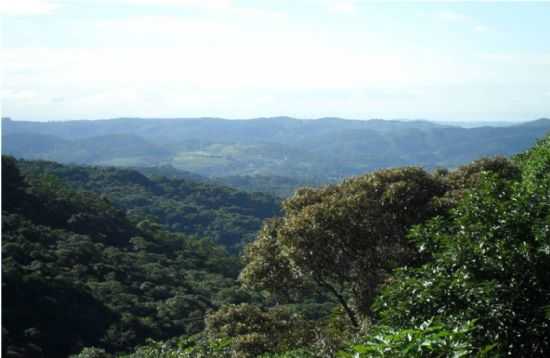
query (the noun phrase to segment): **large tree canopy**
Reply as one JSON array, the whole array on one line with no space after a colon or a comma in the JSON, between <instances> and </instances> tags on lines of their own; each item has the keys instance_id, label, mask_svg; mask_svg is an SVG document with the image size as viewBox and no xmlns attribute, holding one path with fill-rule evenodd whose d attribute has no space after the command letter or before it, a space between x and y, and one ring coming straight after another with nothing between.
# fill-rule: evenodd
<instances>
[{"instance_id":1,"label":"large tree canopy","mask_svg":"<svg viewBox=\"0 0 550 358\"><path fill-rule=\"evenodd\" d=\"M468 321L476 322L472 337L475 348L490 347L498 354L516 357L546 357L550 348L550 322L549 318L550 296L550 189L550 139L546 139L516 160L522 175L498 177L487 172L480 175L475 186L466 191L464 198L448 217L439 217L415 228L410 235L421 249L430 253L432 260L419 267L400 269L384 290L374 306L379 323L406 329L431 321L438 321L454 328Z\"/></svg>"},{"instance_id":2,"label":"large tree canopy","mask_svg":"<svg viewBox=\"0 0 550 358\"><path fill-rule=\"evenodd\" d=\"M283 204L284 216L279 220L266 223L257 240L247 248L245 256L247 264L241 275L241 280L247 285L279 293L288 292L295 288L311 285L319 290L333 295L343 306L354 326L359 324L358 317L367 313L377 288L394 268L408 264L416 257L414 248L405 239L405 234L411 226L437 214L441 207L436 199L446 192L443 181L418 168L404 168L381 171L347 180L340 184L317 189L302 189Z\"/></svg>"}]
</instances>

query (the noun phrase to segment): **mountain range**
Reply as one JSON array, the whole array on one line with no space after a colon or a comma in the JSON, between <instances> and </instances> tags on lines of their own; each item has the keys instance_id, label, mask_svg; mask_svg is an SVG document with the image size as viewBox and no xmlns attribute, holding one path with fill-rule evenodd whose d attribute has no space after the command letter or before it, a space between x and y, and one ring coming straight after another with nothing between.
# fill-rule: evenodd
<instances>
[{"instance_id":1,"label":"mountain range","mask_svg":"<svg viewBox=\"0 0 550 358\"><path fill-rule=\"evenodd\" d=\"M173 169L172 174L176 176L179 170L207 177L232 177L231 182L250 182L249 178L262 178L274 176L304 183L317 183L332 182L345 177L388 167L416 165L429 169L440 167L453 168L482 156L511 155L527 149L550 130L550 118L506 126L487 126L468 128L419 120L350 120L335 118L324 118L313 120L302 120L286 117L276 117L247 120L228 120L216 118L164 119L120 118L116 119L42 122L17 121L6 118L2 119L2 152L19 158L52 160L63 163L132 167Z\"/></svg>"}]
</instances>

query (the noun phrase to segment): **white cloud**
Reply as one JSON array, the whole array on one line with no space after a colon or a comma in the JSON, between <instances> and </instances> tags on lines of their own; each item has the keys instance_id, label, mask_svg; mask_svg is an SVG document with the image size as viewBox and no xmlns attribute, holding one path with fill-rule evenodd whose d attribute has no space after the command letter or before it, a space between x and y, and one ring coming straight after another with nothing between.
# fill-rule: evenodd
<instances>
[{"instance_id":1,"label":"white cloud","mask_svg":"<svg viewBox=\"0 0 550 358\"><path fill-rule=\"evenodd\" d=\"M492 30L488 26L481 23L479 23L477 19L469 15L460 12L449 10L435 12L433 16L438 20L447 24L458 26L465 29L470 29L477 33L486 33Z\"/></svg>"},{"instance_id":2,"label":"white cloud","mask_svg":"<svg viewBox=\"0 0 550 358\"><path fill-rule=\"evenodd\" d=\"M466 2L473 3L526 3L533 2L533 0L467 0L469 1L461 0L361 0L367 3L420 3L418 4L427 3L431 3L436 4L441 3L445 4L462 3ZM550 0L539 0L535 2L539 2L543 3L546 2L550 2Z\"/></svg>"},{"instance_id":3,"label":"white cloud","mask_svg":"<svg viewBox=\"0 0 550 358\"><path fill-rule=\"evenodd\" d=\"M3 89L0 91L0 95L3 100L12 100L25 102L30 103L38 99L38 95L33 91L29 90L19 90L7 89Z\"/></svg>"},{"instance_id":4,"label":"white cloud","mask_svg":"<svg viewBox=\"0 0 550 358\"><path fill-rule=\"evenodd\" d=\"M446 22L459 23L471 22L472 18L462 13L455 11L447 10L443 10L445 11L439 11L435 13L436 18L438 18L438 19Z\"/></svg>"},{"instance_id":5,"label":"white cloud","mask_svg":"<svg viewBox=\"0 0 550 358\"><path fill-rule=\"evenodd\" d=\"M464 58L455 59L435 51L389 46L384 47L385 41L376 41L378 35L368 33L336 34L320 31L316 28L298 28L289 25L270 13L254 14L240 12L229 22L201 21L177 16L144 16L99 22L93 30L105 48L14 48L4 50L4 84L14 93L25 93L30 90L48 97L43 100L52 102L55 98L64 97L63 107L81 105L82 111L102 107L119 109L115 103L123 103L122 108L145 109L148 101L160 102L166 108L211 108L221 103L232 107L230 99L237 97L241 104L250 102L245 93L260 102L274 97L273 92L283 93L316 91L326 89L344 89L352 91L362 91L367 88L380 88L402 94L406 98L419 97L421 93L410 93L405 90L439 84L459 84L482 80L488 71L480 65L472 65ZM7 100L11 107L23 104L23 97L13 95Z\"/></svg>"},{"instance_id":6,"label":"white cloud","mask_svg":"<svg viewBox=\"0 0 550 358\"><path fill-rule=\"evenodd\" d=\"M412 109L415 101L426 96L423 87L473 80L468 74L484 73L480 70L461 67L449 59L437 58L430 54L418 54L414 60L400 54L363 52L348 48L337 51L322 46L305 34L251 34L246 40L236 34L241 30L228 28L222 32L219 46L198 45L203 39L198 32L190 32L199 37L191 48L38 49L12 49L6 52L4 84L9 93L2 101L12 117L35 110L38 117L46 115L53 117L60 113L67 117L77 118L85 114L91 117L126 115L154 116L200 115L241 116L265 115L286 113L285 108L300 110L296 115L307 116L306 108L321 115L360 108L396 108L406 104ZM354 94L343 96L332 96L338 92ZM303 96L314 93L309 99ZM348 112L355 115L361 112ZM64 98L62 102L55 99Z\"/></svg>"},{"instance_id":7,"label":"white cloud","mask_svg":"<svg viewBox=\"0 0 550 358\"><path fill-rule=\"evenodd\" d=\"M200 86L219 88L274 88L359 87L374 83L392 84L399 83L427 83L449 80L461 82L480 72L467 69L460 61L436 53L410 49L380 48L375 41L369 41L377 35L360 33L356 35L363 43L359 48L355 39L345 42L339 41L340 37L322 33L313 29L302 29L298 31L294 28L282 26L269 26L270 17L257 19L264 25L260 27L238 18L235 23L219 23L211 21L196 21L167 16L144 16L112 21L105 21L98 25L99 32L123 38L136 38L145 43L159 43L163 41L168 45L155 48L138 48L93 50L87 55L77 55L83 58L98 58L89 62L92 67L104 66L112 75L113 79L119 78L136 66L143 68L141 77L153 81L174 79ZM414 57L409 56L410 51L417 53ZM94 79L102 75L93 75Z\"/></svg>"},{"instance_id":8,"label":"white cloud","mask_svg":"<svg viewBox=\"0 0 550 358\"><path fill-rule=\"evenodd\" d=\"M44 15L53 13L59 6L56 2L45 0L5 0L0 2L0 14L7 16L16 16L39 15Z\"/></svg>"},{"instance_id":9,"label":"white cloud","mask_svg":"<svg viewBox=\"0 0 550 358\"><path fill-rule=\"evenodd\" d=\"M217 9L228 9L233 7L233 0L122 0L130 4L137 5L151 5L158 6L167 5L171 6L192 7L200 8Z\"/></svg>"},{"instance_id":10,"label":"white cloud","mask_svg":"<svg viewBox=\"0 0 550 358\"><path fill-rule=\"evenodd\" d=\"M333 12L339 13L352 14L356 12L356 0L330 0L328 3L329 10Z\"/></svg>"},{"instance_id":11,"label":"white cloud","mask_svg":"<svg viewBox=\"0 0 550 358\"><path fill-rule=\"evenodd\" d=\"M474 31L480 33L486 33L490 31L490 28L488 26L482 25L475 25L474 27Z\"/></svg>"},{"instance_id":12,"label":"white cloud","mask_svg":"<svg viewBox=\"0 0 550 358\"><path fill-rule=\"evenodd\" d=\"M201 41L205 38L213 39L223 34L227 35L229 31L233 31L229 25L212 21L198 21L172 16L140 16L120 19L100 21L96 23L97 28L101 33L112 34L117 34L124 38L132 38L139 34L139 36L154 37L161 36L165 38L174 39L174 46L193 46L187 41L196 42L194 39Z\"/></svg>"},{"instance_id":13,"label":"white cloud","mask_svg":"<svg viewBox=\"0 0 550 358\"><path fill-rule=\"evenodd\" d=\"M482 60L490 62L496 64L508 65L525 67L528 66L550 66L550 53L493 53L483 54L480 56Z\"/></svg>"},{"instance_id":14,"label":"white cloud","mask_svg":"<svg viewBox=\"0 0 550 358\"><path fill-rule=\"evenodd\" d=\"M88 23L85 30L93 34L95 48L4 48L2 56L5 90L1 95L7 114L17 118L21 113L39 118L60 116L78 118L85 114L91 118L131 115L148 116L191 116L196 115L245 116L289 114L304 116L314 113L320 116L335 114L365 118L368 109L386 117L399 110L405 118L420 108L443 112L462 111L465 107L484 108L490 100L488 93L495 92L495 99L501 88L513 88L519 79L539 86L532 96L542 100L550 78L546 67L534 66L550 64L550 55L522 54L492 54L480 55L466 52L459 58L438 48L418 48L415 43L404 43L397 37L390 38L378 32L332 31L321 25L297 24L283 14L267 10L220 4L218 8L223 12L207 16L139 16ZM470 21L458 14L448 13L442 16L450 21ZM178 6L200 7L197 1L183 0ZM145 3L160 4L152 0L118 0ZM498 84L475 92L479 84ZM453 93L446 90L451 86L461 87ZM165 5L177 0L159 0ZM219 5L204 5L207 10ZM474 20L467 28L478 26ZM497 98L494 103L504 102Z\"/></svg>"}]
</instances>

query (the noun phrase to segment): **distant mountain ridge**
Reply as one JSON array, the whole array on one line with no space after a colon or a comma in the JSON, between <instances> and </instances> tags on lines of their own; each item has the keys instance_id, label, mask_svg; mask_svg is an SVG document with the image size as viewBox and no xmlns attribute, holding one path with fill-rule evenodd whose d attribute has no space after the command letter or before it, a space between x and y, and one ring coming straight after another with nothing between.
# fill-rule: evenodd
<instances>
[{"instance_id":1,"label":"distant mountain ridge","mask_svg":"<svg viewBox=\"0 0 550 358\"><path fill-rule=\"evenodd\" d=\"M225 140L236 137L240 138L248 134L254 134L257 140L265 140L271 137L275 142L279 142L278 135L283 131L294 130L297 136L312 133L323 133L328 130L339 129L372 129L382 131L392 130L397 127L404 128L422 128L445 127L449 126L422 120L407 121L374 119L368 120L353 120L330 117L303 120L289 117L272 117L240 120L205 117L203 118L176 118L172 119L164 118L155 119L147 118L120 118L101 120L83 120L42 122L18 121L3 119L2 124L3 133L8 134L26 132L54 135L66 139L77 139L116 134L131 134L141 136L182 139L196 138L207 134L217 139L222 136ZM168 126L171 131L166 131Z\"/></svg>"},{"instance_id":2,"label":"distant mountain ridge","mask_svg":"<svg viewBox=\"0 0 550 358\"><path fill-rule=\"evenodd\" d=\"M446 167L452 168L483 156L512 155L528 148L550 131L550 119L543 118L535 121L502 127L486 127L465 128L421 120L349 120L329 117L312 120L301 120L288 117L274 117L248 120L227 120L216 118L161 119L124 118L92 121L34 122L2 120L2 152L21 158L44 159L68 163L138 167L146 168L168 166L207 177L235 177L244 176L248 178L273 176L295 178L302 182L328 182L382 168L415 165L427 168Z\"/></svg>"}]
</instances>

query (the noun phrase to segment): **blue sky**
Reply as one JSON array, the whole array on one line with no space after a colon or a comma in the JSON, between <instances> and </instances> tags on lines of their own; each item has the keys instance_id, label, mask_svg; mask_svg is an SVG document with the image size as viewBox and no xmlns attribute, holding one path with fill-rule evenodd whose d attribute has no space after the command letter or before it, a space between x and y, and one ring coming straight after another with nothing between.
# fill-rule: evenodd
<instances>
[{"instance_id":1,"label":"blue sky","mask_svg":"<svg viewBox=\"0 0 550 358\"><path fill-rule=\"evenodd\" d=\"M2 115L16 119L45 120L108 118L126 116L153 117L183 117L212 116L235 118L287 115L303 118L330 116L361 119L376 118L421 118L446 121L527 120L550 115L550 2L495 2L331 0L267 0L263 1L205 0L19 0L0 2L2 20Z\"/></svg>"}]
</instances>

